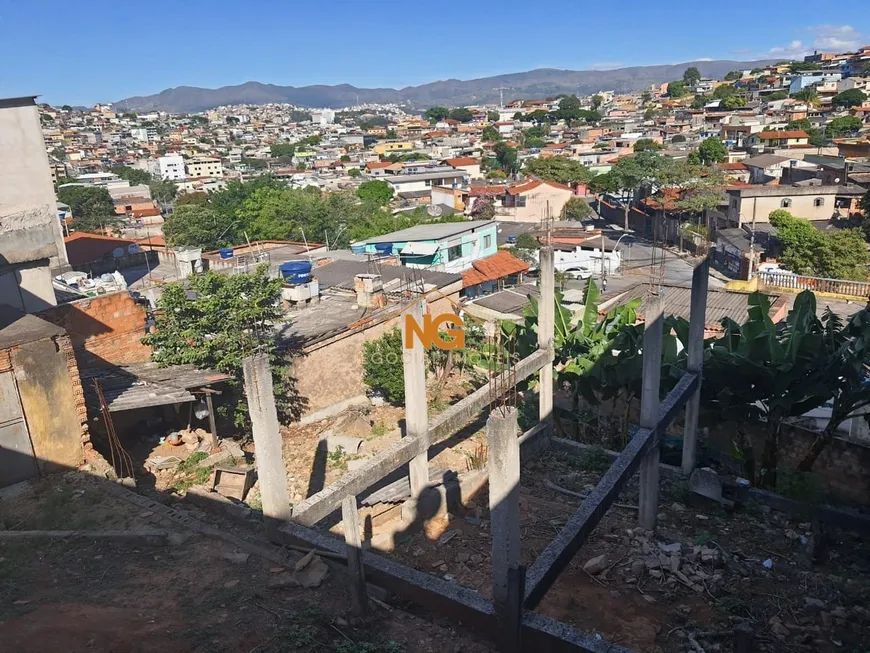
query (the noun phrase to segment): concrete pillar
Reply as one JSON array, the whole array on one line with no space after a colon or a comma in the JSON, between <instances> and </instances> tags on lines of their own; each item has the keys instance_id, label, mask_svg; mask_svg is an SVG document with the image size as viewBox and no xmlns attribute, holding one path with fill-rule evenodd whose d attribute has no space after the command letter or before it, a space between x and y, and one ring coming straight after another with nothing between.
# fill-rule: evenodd
<instances>
[{"instance_id":1,"label":"concrete pillar","mask_svg":"<svg viewBox=\"0 0 870 653\"><path fill-rule=\"evenodd\" d=\"M658 422L659 404L659 391L661 371L663 331L663 310L664 298L660 295L651 295L649 299L645 315L645 328L643 342L643 364L640 426L646 428L654 428ZM649 450L641 462L639 473L639 523L644 529L653 530L656 526L659 498L659 463L660 457L659 438L655 438Z\"/></svg>"},{"instance_id":2,"label":"concrete pillar","mask_svg":"<svg viewBox=\"0 0 870 653\"><path fill-rule=\"evenodd\" d=\"M689 337L687 356L687 372L699 375L698 386L686 405L682 460L682 471L685 476L690 476L696 465L697 438L700 407L700 376L702 370L707 296L710 259L706 257L703 263L695 268L693 272Z\"/></svg>"},{"instance_id":3,"label":"concrete pillar","mask_svg":"<svg viewBox=\"0 0 870 653\"><path fill-rule=\"evenodd\" d=\"M520 566L521 558L519 499L520 483L520 452L518 438L518 412L512 407L493 409L487 422L489 501L491 524L493 589L492 594L496 611L506 618L511 612L509 605L510 574Z\"/></svg>"},{"instance_id":4,"label":"concrete pillar","mask_svg":"<svg viewBox=\"0 0 870 653\"><path fill-rule=\"evenodd\" d=\"M425 349L421 340L411 334L412 344L411 349L403 349L406 430L405 437L418 438L424 441L428 441L428 422L426 388ZM428 483L428 450L410 460L409 470L412 498L418 496ZM413 303L406 312L417 324L423 326L424 300ZM407 327L403 316L403 346L406 341Z\"/></svg>"},{"instance_id":5,"label":"concrete pillar","mask_svg":"<svg viewBox=\"0 0 870 653\"><path fill-rule=\"evenodd\" d=\"M252 426L255 449L258 478L264 516L268 530L273 530L282 522L291 519L291 508L282 448L282 441L275 403L272 378L268 356L263 353L243 359L243 368L245 389Z\"/></svg>"},{"instance_id":6,"label":"concrete pillar","mask_svg":"<svg viewBox=\"0 0 870 653\"><path fill-rule=\"evenodd\" d=\"M211 440L210 445L213 452L217 450L219 445L215 415L212 396L211 392L205 392L205 400L207 405Z\"/></svg>"},{"instance_id":7,"label":"concrete pillar","mask_svg":"<svg viewBox=\"0 0 870 653\"><path fill-rule=\"evenodd\" d=\"M554 268L554 252L552 247L542 247L539 251L539 273L541 298L538 308L538 349L552 349L554 341L555 319L555 291ZM553 415L553 385L554 381L553 362L549 363L541 368L539 375L539 408L540 422L552 425Z\"/></svg>"},{"instance_id":8,"label":"concrete pillar","mask_svg":"<svg viewBox=\"0 0 870 653\"><path fill-rule=\"evenodd\" d=\"M351 578L351 588L352 612L357 616L363 616L367 610L367 597L365 573L362 557L362 546L356 497L352 495L347 495L342 502L342 521L347 551L348 568Z\"/></svg>"}]
</instances>

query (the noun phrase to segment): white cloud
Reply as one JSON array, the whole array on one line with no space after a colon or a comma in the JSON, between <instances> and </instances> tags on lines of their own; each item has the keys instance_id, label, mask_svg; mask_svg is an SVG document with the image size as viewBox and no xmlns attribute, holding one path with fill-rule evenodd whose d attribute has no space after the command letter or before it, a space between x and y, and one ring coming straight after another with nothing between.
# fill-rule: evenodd
<instances>
[{"instance_id":1,"label":"white cloud","mask_svg":"<svg viewBox=\"0 0 870 653\"><path fill-rule=\"evenodd\" d=\"M609 70L618 68L625 67L626 64L619 62L600 62L588 65L587 69L592 70Z\"/></svg>"},{"instance_id":2,"label":"white cloud","mask_svg":"<svg viewBox=\"0 0 870 653\"><path fill-rule=\"evenodd\" d=\"M837 25L822 25L813 27L807 29L816 33L812 44L814 49L834 52L838 53L855 50L862 45L863 41L862 35L856 31L854 27L847 25L835 26Z\"/></svg>"},{"instance_id":3,"label":"white cloud","mask_svg":"<svg viewBox=\"0 0 870 653\"><path fill-rule=\"evenodd\" d=\"M826 52L841 53L854 50L861 46L865 37L850 25L818 25L805 28L805 32L812 34L811 38L804 40L796 39L791 41L788 45L772 47L761 56L780 57L784 59L798 59L816 50Z\"/></svg>"},{"instance_id":4,"label":"white cloud","mask_svg":"<svg viewBox=\"0 0 870 653\"><path fill-rule=\"evenodd\" d=\"M696 61L703 62L709 61L713 61L713 59L709 57L704 57L696 59Z\"/></svg>"}]
</instances>

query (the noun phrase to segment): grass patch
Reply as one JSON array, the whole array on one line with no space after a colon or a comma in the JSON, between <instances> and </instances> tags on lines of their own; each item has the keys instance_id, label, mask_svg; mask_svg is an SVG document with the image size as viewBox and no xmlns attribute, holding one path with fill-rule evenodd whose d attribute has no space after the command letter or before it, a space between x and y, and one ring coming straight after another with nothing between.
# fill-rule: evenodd
<instances>
[{"instance_id":1,"label":"grass patch","mask_svg":"<svg viewBox=\"0 0 870 653\"><path fill-rule=\"evenodd\" d=\"M347 464L348 456L342 447L339 446L335 451L327 453L327 462L330 467L334 469L347 470Z\"/></svg>"},{"instance_id":2,"label":"grass patch","mask_svg":"<svg viewBox=\"0 0 870 653\"><path fill-rule=\"evenodd\" d=\"M371 437L376 438L381 437L386 434L389 430L386 423L384 419L379 419L374 424L371 429Z\"/></svg>"},{"instance_id":3,"label":"grass patch","mask_svg":"<svg viewBox=\"0 0 870 653\"><path fill-rule=\"evenodd\" d=\"M803 472L795 469L779 468L777 474L776 491L784 496L803 502L813 504L820 504L825 497L825 491L818 477L811 473Z\"/></svg>"},{"instance_id":4,"label":"grass patch","mask_svg":"<svg viewBox=\"0 0 870 653\"><path fill-rule=\"evenodd\" d=\"M582 451L577 457L577 463L581 469L596 472L604 472L608 470L611 465L611 460L603 448L596 446L590 446Z\"/></svg>"},{"instance_id":5,"label":"grass patch","mask_svg":"<svg viewBox=\"0 0 870 653\"><path fill-rule=\"evenodd\" d=\"M480 470L487 468L488 454L488 448L485 440L481 440L476 443L474 448L471 453L466 452L467 471Z\"/></svg>"},{"instance_id":6,"label":"grass patch","mask_svg":"<svg viewBox=\"0 0 870 653\"><path fill-rule=\"evenodd\" d=\"M171 488L178 493L185 492L194 486L204 484L208 482L211 476L214 466L198 467L196 466L209 456L206 452L197 451L190 456L176 467L175 474L170 485Z\"/></svg>"}]
</instances>

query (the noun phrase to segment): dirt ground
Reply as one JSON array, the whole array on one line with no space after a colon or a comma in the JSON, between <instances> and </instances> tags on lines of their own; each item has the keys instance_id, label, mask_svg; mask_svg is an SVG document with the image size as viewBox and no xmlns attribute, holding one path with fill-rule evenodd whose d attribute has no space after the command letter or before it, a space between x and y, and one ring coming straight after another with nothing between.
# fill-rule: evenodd
<instances>
[{"instance_id":1,"label":"dirt ground","mask_svg":"<svg viewBox=\"0 0 870 653\"><path fill-rule=\"evenodd\" d=\"M846 532L829 532L829 544L821 562L814 565L805 545L812 540L812 526L755 504L730 514L717 506L690 507L687 485L663 480L658 532L646 533L636 525L637 486L631 483L538 607L538 611L592 633L599 633L611 641L644 652L731 651L733 629L740 623L750 624L756 633L756 651L867 652L870 626L870 545L859 537ZM530 566L580 504L581 499L554 491L551 484L581 494L592 489L609 465L606 458L594 453L581 457L551 452L523 467L521 493L523 564ZM486 491L472 502L465 515L445 516L432 521L424 531L397 545L392 555L409 565L490 595L490 545ZM588 561L603 554L602 570L583 571Z\"/></svg>"},{"instance_id":2,"label":"dirt ground","mask_svg":"<svg viewBox=\"0 0 870 653\"><path fill-rule=\"evenodd\" d=\"M175 546L135 546L88 539L31 541L13 544L0 540L0 649L20 653L86 652L127 653L158 651L165 653L274 653L292 651L320 653L485 652L491 647L446 624L429 622L395 608L388 610L374 605L372 616L360 621L349 615L350 599L342 582L331 572L319 588L270 588L270 581L284 572L273 563L251 554L244 562L233 544L188 532L189 539ZM82 473L70 473L33 484L32 489L12 498L0 498L0 527L4 530L72 530L165 529L185 533L178 523L105 493L105 482Z\"/></svg>"}]
</instances>

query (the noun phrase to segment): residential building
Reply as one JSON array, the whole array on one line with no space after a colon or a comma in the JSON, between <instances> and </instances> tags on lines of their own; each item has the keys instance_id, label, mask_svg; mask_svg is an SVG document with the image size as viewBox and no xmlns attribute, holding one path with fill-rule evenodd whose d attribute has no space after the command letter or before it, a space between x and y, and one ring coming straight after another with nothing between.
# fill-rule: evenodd
<instances>
[{"instance_id":1,"label":"residential building","mask_svg":"<svg viewBox=\"0 0 870 653\"><path fill-rule=\"evenodd\" d=\"M192 178L213 177L223 177L223 170L221 161L219 158L204 156L199 156L193 158L187 162L187 176Z\"/></svg>"},{"instance_id":2,"label":"residential building","mask_svg":"<svg viewBox=\"0 0 870 653\"><path fill-rule=\"evenodd\" d=\"M812 73L800 74L792 77L789 87L789 94L796 93L804 88L828 81L838 81L842 78L842 74L838 73L832 73L814 72Z\"/></svg>"},{"instance_id":3,"label":"residential building","mask_svg":"<svg viewBox=\"0 0 870 653\"><path fill-rule=\"evenodd\" d=\"M448 165L457 170L461 170L467 174L469 178L474 179L481 177L481 164L480 159L470 157L446 158L442 163Z\"/></svg>"},{"instance_id":4,"label":"residential building","mask_svg":"<svg viewBox=\"0 0 870 653\"><path fill-rule=\"evenodd\" d=\"M727 189L729 200L727 218L730 226L738 227L748 223L768 223L770 213L775 210L784 209L796 216L811 220L828 220L835 216L845 217L857 209L857 201L864 195L864 189L854 185L837 185L763 186L754 185Z\"/></svg>"},{"instance_id":5,"label":"residential building","mask_svg":"<svg viewBox=\"0 0 870 653\"><path fill-rule=\"evenodd\" d=\"M383 178L393 187L397 196L408 198L428 196L433 186L443 186L454 187L468 182L468 175L463 170L449 170L411 174L390 175Z\"/></svg>"},{"instance_id":6,"label":"residential building","mask_svg":"<svg viewBox=\"0 0 870 653\"><path fill-rule=\"evenodd\" d=\"M391 154L398 154L410 152L414 150L414 143L409 141L392 141L390 142L381 142L375 145L373 149L376 153L382 156L388 156Z\"/></svg>"},{"instance_id":7,"label":"residential building","mask_svg":"<svg viewBox=\"0 0 870 653\"><path fill-rule=\"evenodd\" d=\"M158 136L156 128L152 127L138 127L130 130L130 135L134 140L142 142L153 142L157 140Z\"/></svg>"},{"instance_id":8,"label":"residential building","mask_svg":"<svg viewBox=\"0 0 870 653\"><path fill-rule=\"evenodd\" d=\"M174 181L183 180L186 176L184 159L181 155L175 154L171 154L158 157L150 160L150 168L153 175L163 180L170 180Z\"/></svg>"},{"instance_id":9,"label":"residential building","mask_svg":"<svg viewBox=\"0 0 870 653\"><path fill-rule=\"evenodd\" d=\"M807 146L809 135L805 132L801 130L784 130L782 131L761 131L750 135L748 139L748 144L752 146L767 148L789 148L794 147Z\"/></svg>"},{"instance_id":10,"label":"residential building","mask_svg":"<svg viewBox=\"0 0 870 653\"><path fill-rule=\"evenodd\" d=\"M479 220L453 223L433 224L423 224L353 244L351 249L364 253L397 256L403 265L414 268L424 268L447 272L461 272L472 267L474 261L491 256L497 252L497 223L489 220Z\"/></svg>"},{"instance_id":11,"label":"residential building","mask_svg":"<svg viewBox=\"0 0 870 653\"><path fill-rule=\"evenodd\" d=\"M52 280L52 268L63 269L67 267L67 258L47 153L45 148L35 96L0 99L0 224L0 304L4 304L24 312L34 312L56 304Z\"/></svg>"},{"instance_id":12,"label":"residential building","mask_svg":"<svg viewBox=\"0 0 870 653\"><path fill-rule=\"evenodd\" d=\"M561 214L565 205L573 195L572 189L568 186L556 182L530 178L511 185L506 188L501 200L502 205L495 208L499 220L527 222L539 222L550 216L558 218Z\"/></svg>"}]
</instances>

